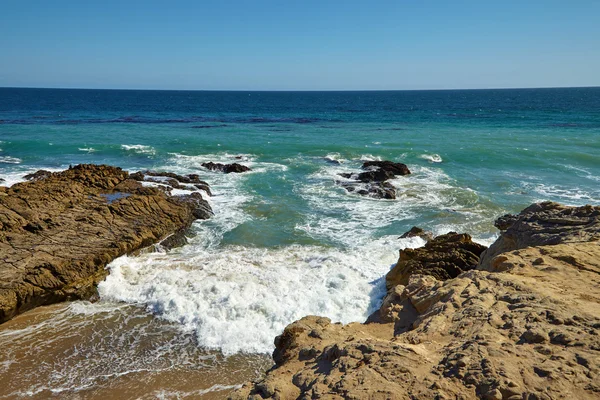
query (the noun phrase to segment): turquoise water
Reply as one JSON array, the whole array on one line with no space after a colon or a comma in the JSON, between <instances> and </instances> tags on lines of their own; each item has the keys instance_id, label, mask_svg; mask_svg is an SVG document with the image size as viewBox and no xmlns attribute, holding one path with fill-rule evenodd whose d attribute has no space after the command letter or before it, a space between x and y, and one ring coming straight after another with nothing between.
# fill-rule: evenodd
<instances>
[{"instance_id":1,"label":"turquoise water","mask_svg":"<svg viewBox=\"0 0 600 400\"><path fill-rule=\"evenodd\" d=\"M173 252L121 258L110 265L111 276L99 287L104 304L132 303L142 305L149 313L195 334L199 346L228 353L272 351L272 339L288 323L307 314L321 314L343 322L364 319L377 305L383 293L381 278L395 261L399 248L422 245L419 239L401 240L397 237L415 224L440 234L452 230L469 232L480 242L490 244L497 233L492 222L500 214L516 212L535 201L553 200L568 204L600 204L600 88L387 92L198 92L0 89L0 175L9 185L28 172L41 168L57 170L79 163L107 163L130 170L163 169L181 173L198 173L212 185L215 219L194 224L195 236L187 246ZM391 160L406 163L414 174L394 179L398 200L377 200L348 193L336 183L340 173L357 171L364 160ZM253 168L251 173L223 175L202 169L201 162L240 162Z\"/></svg>"}]
</instances>

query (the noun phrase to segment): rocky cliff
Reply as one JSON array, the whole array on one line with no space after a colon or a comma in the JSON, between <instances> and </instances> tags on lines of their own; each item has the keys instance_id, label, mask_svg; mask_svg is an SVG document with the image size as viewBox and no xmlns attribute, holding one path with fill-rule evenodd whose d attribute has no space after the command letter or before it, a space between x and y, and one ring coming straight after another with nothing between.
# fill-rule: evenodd
<instances>
[{"instance_id":1,"label":"rocky cliff","mask_svg":"<svg viewBox=\"0 0 600 400\"><path fill-rule=\"evenodd\" d=\"M370 323L335 324L326 318L308 316L291 324L275 339L274 366L262 380L244 385L231 399L476 399L599 399L600 392L600 207L567 207L548 202L534 205L517 215L505 216L496 221L502 235L481 257L476 266L461 268L464 272L457 275L440 273L440 266L446 265L454 272L454 261L432 262L426 249L401 259L390 276L403 279L388 280L388 293L379 312L369 319ZM479 250L469 245L466 237L455 237L453 250L464 255L457 260L473 260ZM443 249L433 244L439 253L444 254Z\"/></svg>"},{"instance_id":2,"label":"rocky cliff","mask_svg":"<svg viewBox=\"0 0 600 400\"><path fill-rule=\"evenodd\" d=\"M79 165L63 172L55 173L40 171L27 177L31 181L0 188L0 324L19 313L40 305L88 297L95 292L95 285L106 276L105 265L115 258L155 243L176 232L180 233L196 219L207 219L211 213L210 207L198 191L182 196L170 196L170 185L156 185L159 187L145 187L120 168L102 165ZM180 181L199 181L197 176L185 176ZM139 180L144 180L144 174L138 173L135 177Z\"/></svg>"}]
</instances>

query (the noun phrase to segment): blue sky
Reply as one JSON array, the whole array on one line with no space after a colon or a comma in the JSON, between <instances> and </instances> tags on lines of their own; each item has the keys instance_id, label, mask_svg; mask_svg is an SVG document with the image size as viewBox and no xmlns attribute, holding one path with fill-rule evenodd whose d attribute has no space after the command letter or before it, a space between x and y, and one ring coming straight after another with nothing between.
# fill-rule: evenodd
<instances>
[{"instance_id":1,"label":"blue sky","mask_svg":"<svg viewBox=\"0 0 600 400\"><path fill-rule=\"evenodd\" d=\"M429 1L425 0L369 1L192 1L113 0L97 1L50 1L2 0L0 7L0 86L49 87L239 90L367 90L582 86L600 86L600 1L567 0L557 1Z\"/></svg>"}]
</instances>

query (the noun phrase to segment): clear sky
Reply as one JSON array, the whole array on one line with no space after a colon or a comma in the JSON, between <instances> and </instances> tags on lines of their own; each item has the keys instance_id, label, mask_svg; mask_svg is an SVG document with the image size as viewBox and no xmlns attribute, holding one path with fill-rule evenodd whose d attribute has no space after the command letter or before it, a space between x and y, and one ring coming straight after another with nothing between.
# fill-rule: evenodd
<instances>
[{"instance_id":1,"label":"clear sky","mask_svg":"<svg viewBox=\"0 0 600 400\"><path fill-rule=\"evenodd\" d=\"M338 90L590 86L600 86L600 0L509 0L445 1L409 0L384 1L370 0L236 1L38 0L0 0L0 86L37 87L263 90Z\"/></svg>"}]
</instances>

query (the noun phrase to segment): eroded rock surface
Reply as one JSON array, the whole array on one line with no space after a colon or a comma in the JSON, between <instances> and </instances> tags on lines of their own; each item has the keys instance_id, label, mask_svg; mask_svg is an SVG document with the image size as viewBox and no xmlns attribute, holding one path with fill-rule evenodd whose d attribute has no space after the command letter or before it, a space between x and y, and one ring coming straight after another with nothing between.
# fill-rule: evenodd
<instances>
[{"instance_id":1,"label":"eroded rock surface","mask_svg":"<svg viewBox=\"0 0 600 400\"><path fill-rule=\"evenodd\" d=\"M36 174L32 181L16 184L0 191L0 324L17 314L37 306L66 300L84 298L94 293L96 284L106 276L105 265L117 257L147 246L189 226L194 219L207 219L213 212L198 191L185 196L171 196L158 188L144 187L119 168L102 165L79 165L63 172Z\"/></svg>"},{"instance_id":2,"label":"eroded rock surface","mask_svg":"<svg viewBox=\"0 0 600 400\"><path fill-rule=\"evenodd\" d=\"M415 249L408 249L401 250L398 262L386 276L386 287L389 289L399 284L406 285L410 276L414 274L420 274L431 275L440 280L444 280L456 277L463 272L475 268L480 261L479 257L486 247L472 241L471 235L466 234L450 233L439 236L427 242L425 246Z\"/></svg>"},{"instance_id":3,"label":"eroded rock surface","mask_svg":"<svg viewBox=\"0 0 600 400\"><path fill-rule=\"evenodd\" d=\"M506 215L498 218L495 225L503 232L501 236L482 256L482 264L487 265L498 254L509 251L532 246L552 245L562 243L591 241L600 239L600 206L569 207L553 202L544 202L531 205L516 215Z\"/></svg>"},{"instance_id":4,"label":"eroded rock surface","mask_svg":"<svg viewBox=\"0 0 600 400\"><path fill-rule=\"evenodd\" d=\"M431 275L411 274L406 283L391 287L373 323L334 324L327 318L308 316L289 325L275 341L276 349L273 355L276 365L259 381L246 384L230 397L236 399L506 399L514 400L553 399L599 399L600 392L600 243L587 233L577 242L572 235L565 242L523 248L496 255L478 269L465 272L454 278L441 281ZM555 219L555 232L562 232L574 221L568 217L564 225ZM572 214L591 213L583 209L570 208Z\"/></svg>"}]
</instances>

